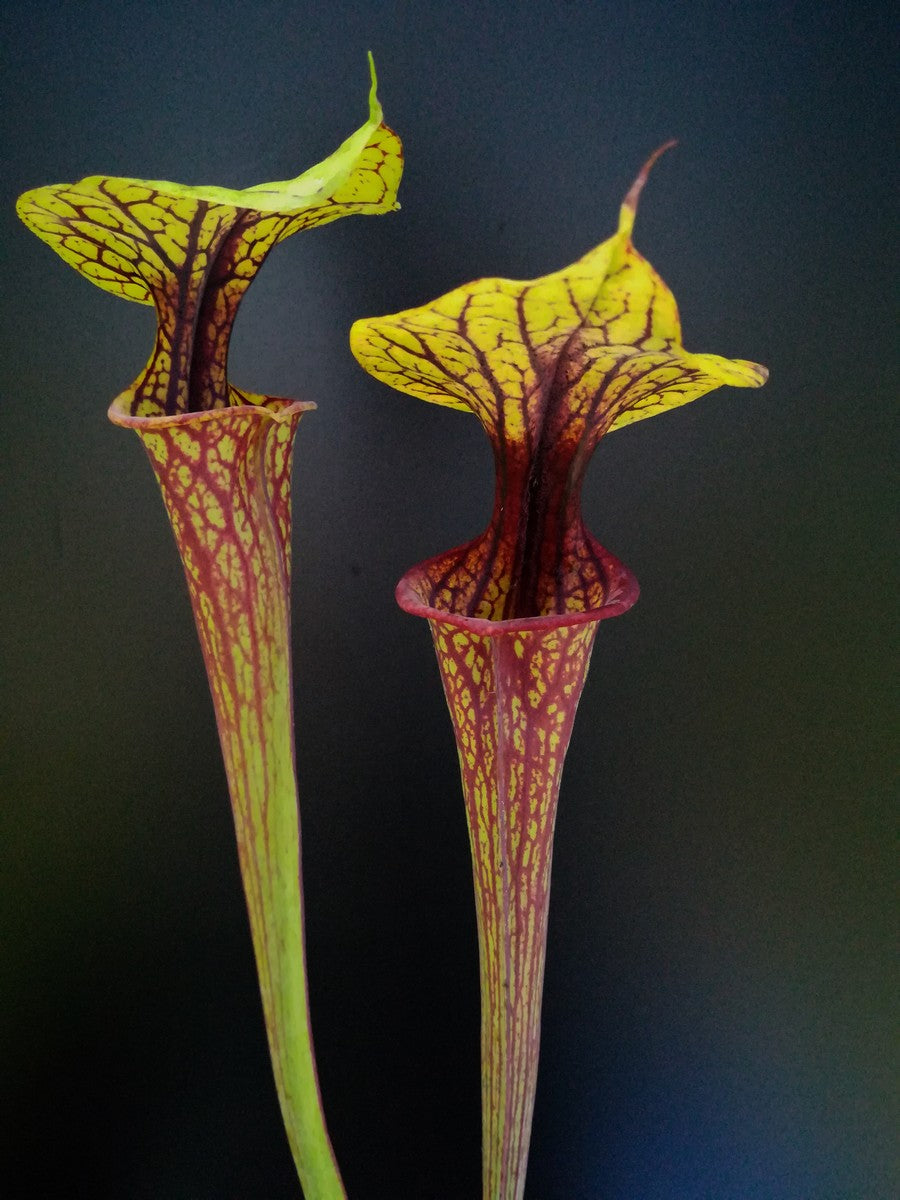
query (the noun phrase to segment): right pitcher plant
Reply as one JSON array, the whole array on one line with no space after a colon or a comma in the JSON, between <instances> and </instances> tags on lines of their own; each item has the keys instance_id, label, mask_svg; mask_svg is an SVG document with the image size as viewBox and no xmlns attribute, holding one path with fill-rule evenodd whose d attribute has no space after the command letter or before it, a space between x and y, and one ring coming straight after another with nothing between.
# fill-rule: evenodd
<instances>
[{"instance_id":1,"label":"right pitcher plant","mask_svg":"<svg viewBox=\"0 0 900 1200\"><path fill-rule=\"evenodd\" d=\"M599 544L583 524L580 497L584 472L598 440L611 430L686 403L720 386L759 387L768 377L762 365L684 350L675 298L631 242L638 199L652 165L667 143L644 166L622 204L617 233L570 266L534 281L481 278L416 309L356 322L350 334L353 352L365 370L392 387L424 400L476 413L491 441L497 475L493 515L483 535L410 569L396 588L399 605L429 622L457 742L473 863L480 954L483 1164L483 1200L521 1200L524 1190L537 1072L553 833L562 768L599 620L625 612L638 597L634 574Z\"/></svg>"}]
</instances>

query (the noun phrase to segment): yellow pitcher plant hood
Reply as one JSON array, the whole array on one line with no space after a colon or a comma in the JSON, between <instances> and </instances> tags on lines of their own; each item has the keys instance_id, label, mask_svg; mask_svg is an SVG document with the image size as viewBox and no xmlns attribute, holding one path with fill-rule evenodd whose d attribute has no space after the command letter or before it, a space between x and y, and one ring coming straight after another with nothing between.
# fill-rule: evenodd
<instances>
[{"instance_id":1,"label":"yellow pitcher plant hood","mask_svg":"<svg viewBox=\"0 0 900 1200\"><path fill-rule=\"evenodd\" d=\"M378 214L397 208L396 193L403 167L401 140L383 123L372 56L368 120L329 157L292 180L258 185L242 190L96 175L74 183L40 187L21 195L16 208L24 223L81 274L102 289L136 302L156 305L159 321L157 344L145 371L120 400L119 411L142 417L222 407L255 399L226 383L228 341L239 301L274 244L295 233L352 214Z\"/></svg>"},{"instance_id":2,"label":"yellow pitcher plant hood","mask_svg":"<svg viewBox=\"0 0 900 1200\"><path fill-rule=\"evenodd\" d=\"M568 267L531 281L484 278L457 288L431 303L389 316L356 321L351 332L351 347L363 368L396 389L428 401L476 413L492 431L502 422L510 440L519 440L536 422L554 391L565 390L568 408L583 412L589 397L597 401L603 433L688 402L721 385L757 387L767 380L767 369L754 363L684 350L677 307L673 294L632 242L638 199L653 163L672 143L665 144L648 160L622 203L617 232ZM560 376L561 365L571 368Z\"/></svg>"}]
</instances>

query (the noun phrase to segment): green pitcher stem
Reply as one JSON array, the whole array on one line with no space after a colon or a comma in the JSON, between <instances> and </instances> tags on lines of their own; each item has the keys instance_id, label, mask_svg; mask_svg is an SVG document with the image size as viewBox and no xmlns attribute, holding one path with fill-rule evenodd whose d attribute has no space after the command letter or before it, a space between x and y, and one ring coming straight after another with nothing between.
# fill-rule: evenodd
<instances>
[{"instance_id":1,"label":"green pitcher stem","mask_svg":"<svg viewBox=\"0 0 900 1200\"><path fill-rule=\"evenodd\" d=\"M242 879L245 892L273 1071L285 1129L306 1200L347 1200L326 1126L314 1056L306 971L300 823L295 773L291 709L290 660L286 659L276 687L266 700L271 720L259 724L260 739L249 753L258 752L267 782L265 791L246 794L248 748L243 742L247 727L233 738L230 725L220 733L229 776ZM278 618L286 623L290 615L285 611Z\"/></svg>"},{"instance_id":2,"label":"green pitcher stem","mask_svg":"<svg viewBox=\"0 0 900 1200\"><path fill-rule=\"evenodd\" d=\"M273 792L263 800L266 817L252 831L236 821L240 865L249 916L273 1071L286 1132L306 1200L346 1200L346 1195L326 1127L313 1049L304 946L304 923L299 824L296 790L287 783L281 792ZM275 845L290 846L290 853L279 853L275 862L266 848Z\"/></svg>"}]
</instances>

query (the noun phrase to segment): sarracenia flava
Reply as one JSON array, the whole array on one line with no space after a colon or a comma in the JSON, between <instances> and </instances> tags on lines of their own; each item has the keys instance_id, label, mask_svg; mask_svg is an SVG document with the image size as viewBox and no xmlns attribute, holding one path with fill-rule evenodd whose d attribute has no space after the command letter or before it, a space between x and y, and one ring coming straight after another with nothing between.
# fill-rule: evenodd
<instances>
[{"instance_id":1,"label":"sarracenia flava","mask_svg":"<svg viewBox=\"0 0 900 1200\"><path fill-rule=\"evenodd\" d=\"M291 459L299 416L314 405L243 392L229 382L226 372L229 338L239 302L273 245L300 230L356 213L378 214L394 209L403 162L400 140L382 121L373 65L368 120L329 157L295 179L238 190L99 176L29 191L18 202L18 214L32 230L86 277L109 292L157 307L156 346L141 377L113 401L109 414L114 423L136 430L149 453L182 557L209 680L229 786L273 1069L287 1134L307 1200L339 1200L345 1193L322 1113L310 1028L305 962L299 827L293 732L290 631Z\"/></svg>"},{"instance_id":2,"label":"sarracenia flava","mask_svg":"<svg viewBox=\"0 0 900 1200\"><path fill-rule=\"evenodd\" d=\"M400 606L429 620L458 748L473 862L480 955L484 1200L521 1200L524 1189L536 1081L553 831L562 768L598 622L627 610L639 595L635 577L594 539L582 521L580 500L583 475L599 438L611 430L688 402L723 384L756 388L768 377L761 365L684 351L674 296L630 240L639 196L656 153L643 169L622 204L618 232L568 268L529 282L492 278L465 285L422 307L354 324L351 346L363 368L392 387L425 400L476 413L490 438L497 474L492 520L481 537L410 569L397 587Z\"/></svg>"}]
</instances>

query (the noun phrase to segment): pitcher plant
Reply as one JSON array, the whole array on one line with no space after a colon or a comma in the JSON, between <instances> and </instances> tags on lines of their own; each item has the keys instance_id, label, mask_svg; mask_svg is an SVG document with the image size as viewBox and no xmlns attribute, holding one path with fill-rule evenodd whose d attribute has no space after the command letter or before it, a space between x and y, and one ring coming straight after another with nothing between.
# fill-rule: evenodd
<instances>
[{"instance_id":1,"label":"pitcher plant","mask_svg":"<svg viewBox=\"0 0 900 1200\"><path fill-rule=\"evenodd\" d=\"M522 1200L536 1087L553 834L563 764L599 621L626 611L639 596L636 578L586 530L581 513L581 480L600 437L615 429L694 400L720 385L759 387L768 375L761 365L684 350L674 296L631 242L638 200L652 164L669 143L652 155L624 199L616 233L569 267L535 280L482 279L454 290L427 305L355 323L350 344L359 363L376 378L414 397L476 414L491 441L496 477L493 517L480 537L412 568L397 586L400 607L428 620L456 739L473 864L480 962L483 1174L483 1200Z\"/></svg>"},{"instance_id":2,"label":"pitcher plant","mask_svg":"<svg viewBox=\"0 0 900 1200\"><path fill-rule=\"evenodd\" d=\"M108 414L114 423L137 432L149 455L181 554L211 691L230 794L272 1065L288 1139L306 1200L339 1200L346 1195L325 1124L313 1050L306 975L300 839L293 727L290 627L291 469L294 437L301 415L315 405L246 392L230 382L226 373L229 341L239 302L274 244L300 230L354 214L377 214L394 210L402 166L401 141L383 122L372 59L368 120L331 155L296 178L240 190L101 176L34 189L20 197L17 208L25 224L72 266L105 291L155 307L159 326L150 360L136 381L113 401Z\"/></svg>"}]
</instances>

